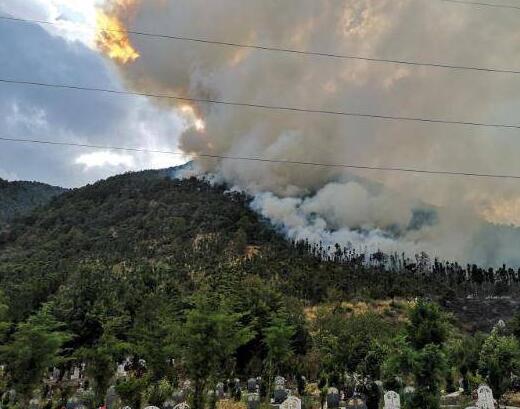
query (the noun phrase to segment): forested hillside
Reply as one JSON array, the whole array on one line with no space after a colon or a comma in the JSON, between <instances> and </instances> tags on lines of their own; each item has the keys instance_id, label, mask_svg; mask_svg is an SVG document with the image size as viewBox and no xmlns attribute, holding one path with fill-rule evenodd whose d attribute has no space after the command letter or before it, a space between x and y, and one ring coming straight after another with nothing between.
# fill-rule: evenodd
<instances>
[{"instance_id":1,"label":"forested hillside","mask_svg":"<svg viewBox=\"0 0 520 409\"><path fill-rule=\"evenodd\" d=\"M47 204L52 198L62 193L65 189L36 182L29 182L21 181L9 182L0 178L0 227L16 217L27 215L36 207Z\"/></svg>"},{"instance_id":2,"label":"forested hillside","mask_svg":"<svg viewBox=\"0 0 520 409\"><path fill-rule=\"evenodd\" d=\"M87 362L87 375L94 385L95 400L101 403L118 363L128 356L147 360L146 373L137 368L134 377L118 385L118 392L137 408L143 402L159 402L158 382L165 379L172 388L183 377L201 381L202 391L215 376L288 375L304 374L313 379L323 378L326 386L342 381L345 370L394 383L391 373L401 370L394 353L404 348L396 334L406 330L406 314L427 314L443 330L443 344L449 337L453 349L442 353L472 354L466 382L477 382L478 356L484 338L467 337L457 321L447 317L434 306L423 303L408 313L408 301L424 296L462 312L465 306L458 304L468 296L511 295L517 290L518 272L505 267L496 271L435 261L423 254L413 261L397 255L376 254L366 257L344 248L326 249L303 242L291 243L249 208L250 197L194 178L185 180L171 179L167 170L123 174L82 188L65 192L24 218L16 219L2 234L0 241L0 330L0 358L9 365L8 377L0 377L0 388L12 387L29 398L50 366L69 368L73 363ZM443 382L452 383L460 370L458 361L450 361L452 372L442 373ZM170 357L183 357L174 375L168 361ZM72 392L59 387L59 396L66 400ZM195 407L202 408L201 395L195 393ZM462 342L470 342L472 347L463 352Z\"/></svg>"},{"instance_id":3,"label":"forested hillside","mask_svg":"<svg viewBox=\"0 0 520 409\"><path fill-rule=\"evenodd\" d=\"M63 194L46 207L12 225L8 231L4 232L0 258L0 278L17 318L23 318L53 295L62 294L69 283L73 286L77 283L78 270L133 272L133 276L156 274L172 279L180 291L189 291L208 279L220 285L227 285L243 276L257 276L273 282L277 287L303 301L316 302L323 300L332 289L351 294L365 294L374 296L415 294L417 290L415 282L411 287L394 275L383 275L381 284L364 282L364 277L370 270L354 261L345 264L324 262L302 243L296 246L277 234L270 225L262 221L248 206L249 199L243 194L226 192L225 187L213 187L196 179L184 180L172 180L154 171L122 175Z\"/></svg>"}]
</instances>

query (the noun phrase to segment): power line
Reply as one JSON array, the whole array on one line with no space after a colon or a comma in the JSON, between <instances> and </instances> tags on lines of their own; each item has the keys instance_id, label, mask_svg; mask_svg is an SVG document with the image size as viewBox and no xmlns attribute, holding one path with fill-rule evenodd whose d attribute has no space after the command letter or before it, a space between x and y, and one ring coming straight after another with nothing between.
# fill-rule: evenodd
<instances>
[{"instance_id":1,"label":"power line","mask_svg":"<svg viewBox=\"0 0 520 409\"><path fill-rule=\"evenodd\" d=\"M480 6L489 7L499 8L512 9L520 10L520 6L511 5L507 4L498 4L481 2L477 1L455 0L440 0L442 1L461 4L468 5Z\"/></svg>"},{"instance_id":2,"label":"power line","mask_svg":"<svg viewBox=\"0 0 520 409\"><path fill-rule=\"evenodd\" d=\"M73 85L48 83L32 81L12 80L0 78L0 83L62 89L91 92L98 92L119 95L136 96L202 103L239 107L251 108L275 111L283 111L329 115L338 116L397 121L402 121L426 123L469 126L495 128L520 129L520 125L497 123L491 123L441 119L418 117L397 116L356 112L339 111L314 109L299 107L238 102L234 101L200 98L195 98L175 95L136 92L103 88L87 87Z\"/></svg>"},{"instance_id":3,"label":"power line","mask_svg":"<svg viewBox=\"0 0 520 409\"><path fill-rule=\"evenodd\" d=\"M241 48L272 52L277 52L289 54L348 60L354 60L372 62L424 67L484 72L510 74L520 75L520 70L495 68L491 67L484 67L425 62L396 59L390 59L343 54L328 52L314 51L277 47L272 47L255 44L249 44L212 40L204 38L145 32L141 31L110 29L105 28L101 31L110 32L126 33L144 37L182 41L221 46ZM51 21L0 16L0 20L4 20L17 22L43 24L46 25L58 25L58 22ZM456 0L443 0L457 2Z\"/></svg>"},{"instance_id":4,"label":"power line","mask_svg":"<svg viewBox=\"0 0 520 409\"><path fill-rule=\"evenodd\" d=\"M520 175L494 174L490 174L471 172L444 171L397 167L386 167L333 163L327 163L303 161L270 159L258 157L249 157L235 156L201 153L196 155L199 158L219 159L224 160L247 161L255 162L307 166L333 168L342 168L362 170L409 173L420 174L442 175L504 179L520 179ZM163 150L156 150L141 148L87 144L36 139L25 139L0 137L0 141L49 145L58 146L67 146L74 147L124 151L163 154L182 156L187 156L183 152Z\"/></svg>"}]
</instances>

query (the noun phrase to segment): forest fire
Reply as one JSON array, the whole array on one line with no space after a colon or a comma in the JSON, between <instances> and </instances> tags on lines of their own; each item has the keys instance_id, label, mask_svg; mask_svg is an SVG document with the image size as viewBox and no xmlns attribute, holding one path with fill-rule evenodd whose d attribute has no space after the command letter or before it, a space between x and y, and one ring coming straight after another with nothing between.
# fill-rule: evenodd
<instances>
[{"instance_id":1,"label":"forest fire","mask_svg":"<svg viewBox=\"0 0 520 409\"><path fill-rule=\"evenodd\" d=\"M133 46L130 41L127 30L122 22L119 18L112 14L103 10L98 10L97 15L97 22L96 45L100 51L119 63L124 64L137 60L140 56L138 52ZM126 5L125 2L122 6Z\"/></svg>"}]
</instances>

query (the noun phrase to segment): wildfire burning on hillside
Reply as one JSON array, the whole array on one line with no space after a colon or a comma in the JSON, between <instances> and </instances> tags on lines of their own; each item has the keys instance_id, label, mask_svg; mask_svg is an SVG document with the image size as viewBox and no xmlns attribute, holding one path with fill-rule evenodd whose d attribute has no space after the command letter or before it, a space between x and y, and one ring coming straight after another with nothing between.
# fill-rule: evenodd
<instances>
[{"instance_id":1,"label":"wildfire burning on hillside","mask_svg":"<svg viewBox=\"0 0 520 409\"><path fill-rule=\"evenodd\" d=\"M473 66L514 67L519 41L509 41L515 16L505 13L490 21L485 13L477 13L438 2L419 2L412 0L302 0L241 2L234 0L217 1L106 0L99 19L98 48L116 61L124 84L137 92L179 95L192 100L223 100L255 105L445 119L487 123L515 123L520 90L511 84L512 76L480 72L380 63L349 59L316 58L302 55L246 49L222 44L245 44L348 55ZM519 224L520 185L518 181L376 172L234 160L196 160L197 171L212 173L216 179L254 195L252 207L291 237L329 245L350 243L361 249L414 252L422 250L443 258L494 264L505 262L520 265L516 240L510 238L519 231L504 232L510 222ZM166 109L174 109L187 121L178 146L188 155L205 154L266 159L495 174L520 174L519 139L504 130L473 126L451 126L424 122L375 120L327 115L308 115L276 109L268 110L204 103L180 104L172 99L152 99ZM154 41L137 36L130 41L124 24L138 30L219 41L219 46L189 41Z\"/></svg>"}]
</instances>

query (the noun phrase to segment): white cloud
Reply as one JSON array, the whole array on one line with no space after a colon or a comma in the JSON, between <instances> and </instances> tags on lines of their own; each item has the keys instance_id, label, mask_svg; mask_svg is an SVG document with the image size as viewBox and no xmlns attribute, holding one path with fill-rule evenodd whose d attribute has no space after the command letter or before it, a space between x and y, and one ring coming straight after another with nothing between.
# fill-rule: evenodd
<instances>
[{"instance_id":1,"label":"white cloud","mask_svg":"<svg viewBox=\"0 0 520 409\"><path fill-rule=\"evenodd\" d=\"M100 167L121 167L127 169L133 168L135 166L135 162L133 156L126 154L121 154L115 153L108 151L100 151L86 154L82 154L75 159L75 164L85 166L86 170L91 168Z\"/></svg>"},{"instance_id":2,"label":"white cloud","mask_svg":"<svg viewBox=\"0 0 520 409\"><path fill-rule=\"evenodd\" d=\"M54 22L57 25L43 25L41 26L52 34L60 36L70 41L78 40L92 48L94 43L93 40L95 34L96 18L96 6L103 3L105 0L29 0L21 2L18 0L4 0L0 2L0 10L5 14L9 14L20 18L46 20Z\"/></svg>"}]
</instances>

